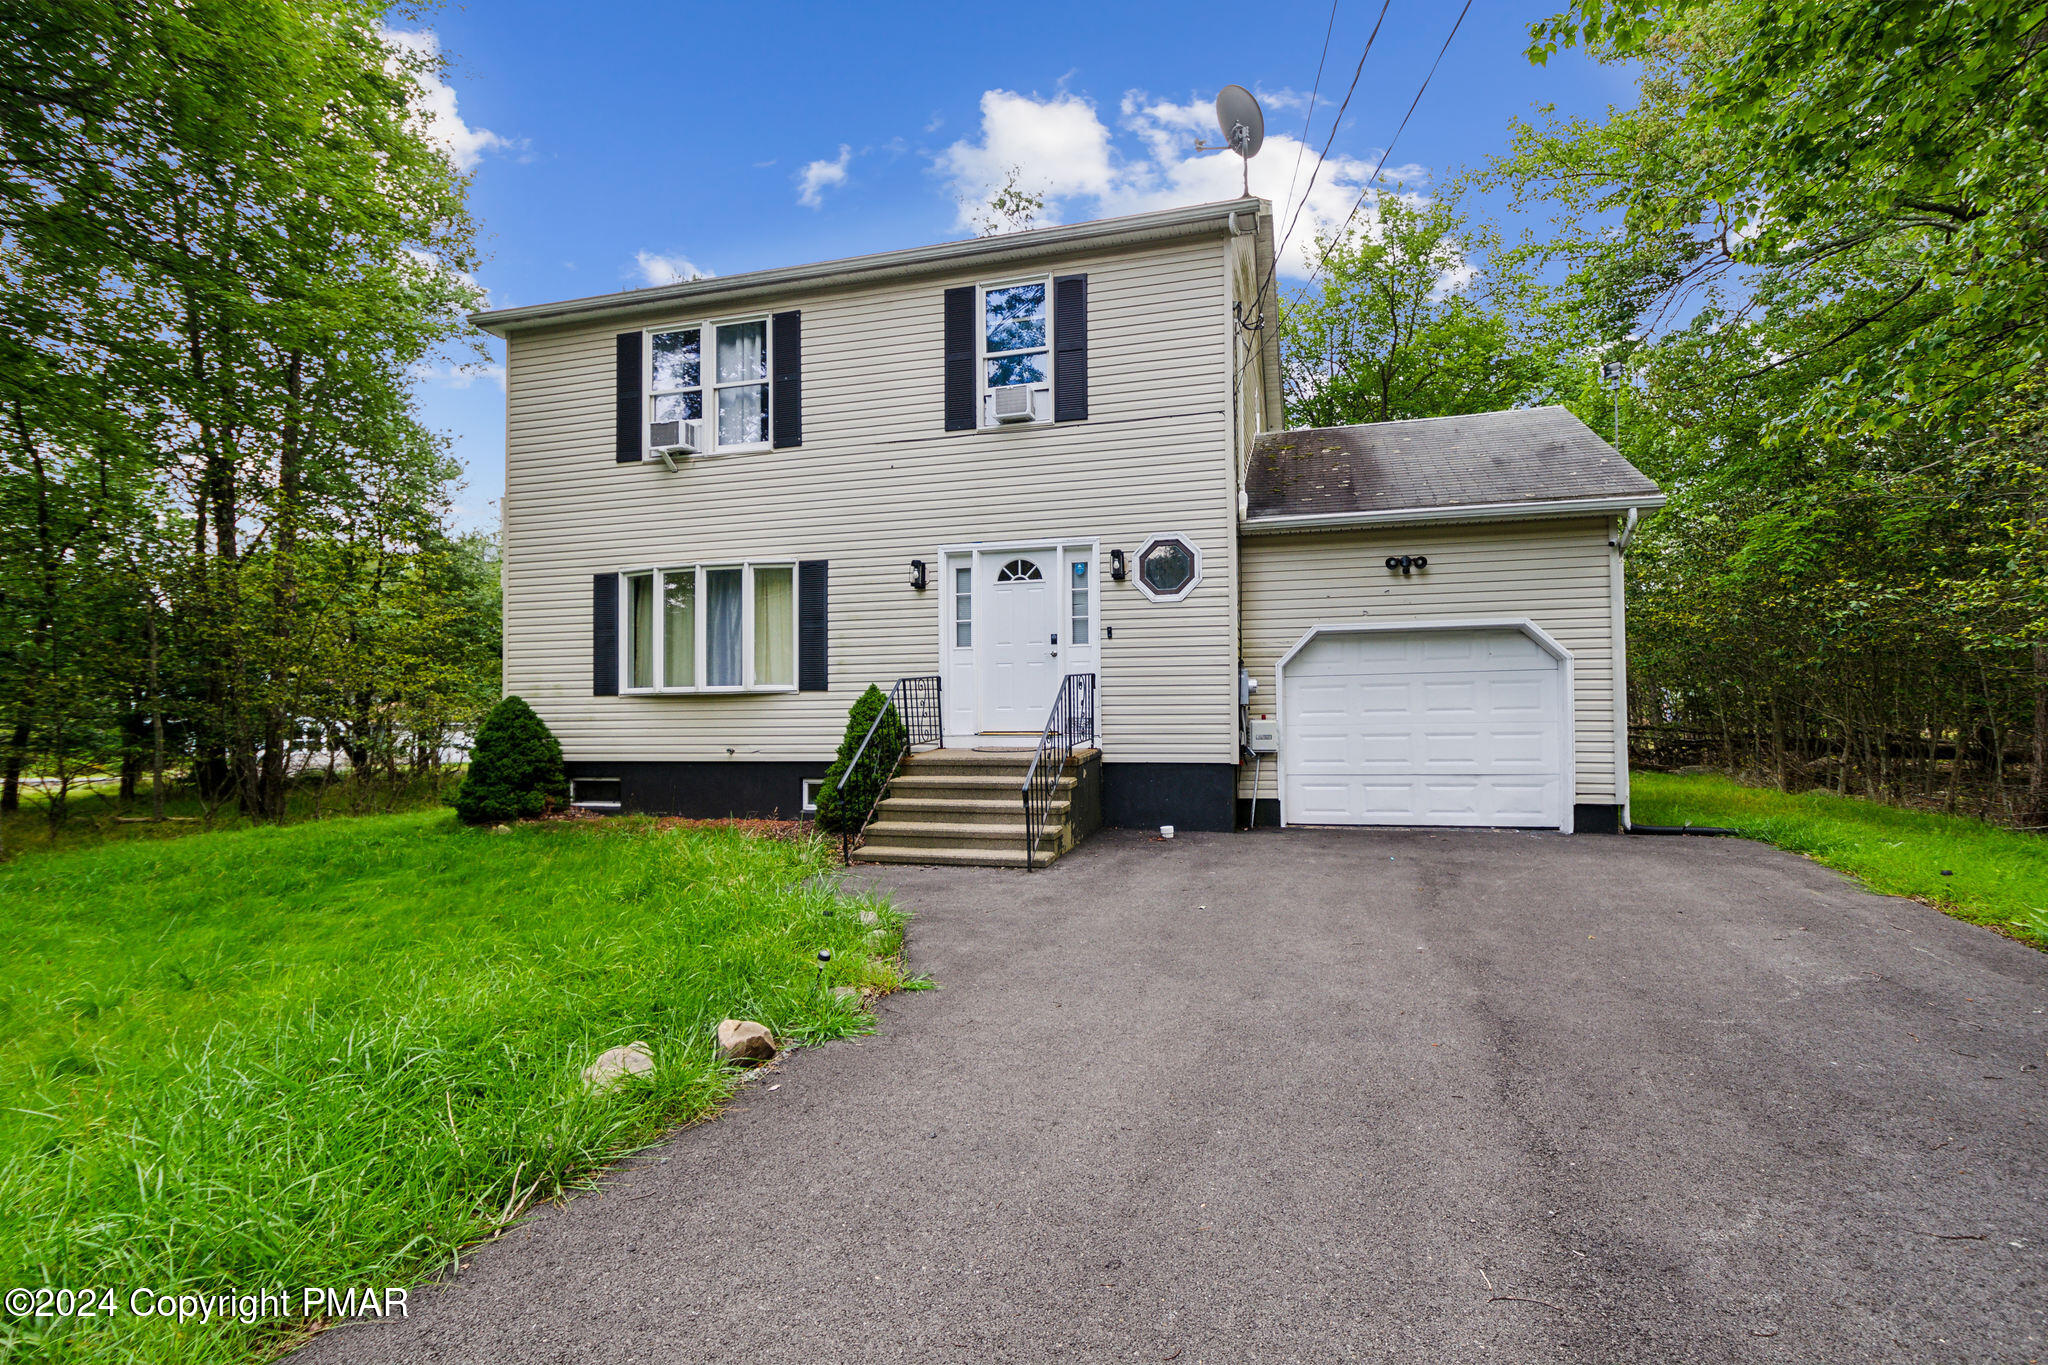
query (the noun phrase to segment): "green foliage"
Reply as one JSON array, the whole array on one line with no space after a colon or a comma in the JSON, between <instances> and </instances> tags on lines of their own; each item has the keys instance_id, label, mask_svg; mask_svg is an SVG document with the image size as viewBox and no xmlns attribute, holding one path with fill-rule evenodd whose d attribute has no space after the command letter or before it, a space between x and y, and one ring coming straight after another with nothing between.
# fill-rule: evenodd
<instances>
[{"instance_id":1,"label":"green foliage","mask_svg":"<svg viewBox=\"0 0 2048 1365\"><path fill-rule=\"evenodd\" d=\"M0 1276L8 1285L145 1286L176 1294L273 1285L412 1284L446 1267L457 1252L585 1181L596 1168L717 1107L734 1083L712 1048L721 1017L756 1018L782 1039L808 1044L870 1031L872 1016L831 994L832 985L894 989L900 917L887 904L838 890L823 841L783 842L627 819L466 830L444 811L267 828L43 855L0 866L0 900L10 911L0 975ZM185 1323L117 1315L110 1319L0 1319L0 1358L108 1362L238 1362L267 1358L299 1324ZM651 1081L587 1096L579 1073L600 1051L640 1039L659 1063ZM877 912L889 946L871 946L860 911Z\"/></svg>"},{"instance_id":2,"label":"green foliage","mask_svg":"<svg viewBox=\"0 0 2048 1365\"><path fill-rule=\"evenodd\" d=\"M907 728L880 688L871 684L852 706L844 736L834 763L828 770L817 800L817 823L820 829L832 833L856 833L879 797L908 741ZM855 766L854 757L867 737L872 726L875 733ZM884 716L879 726L874 725L878 716Z\"/></svg>"},{"instance_id":3,"label":"green foliage","mask_svg":"<svg viewBox=\"0 0 2048 1365\"><path fill-rule=\"evenodd\" d=\"M490 711L478 733L467 773L454 803L461 820L472 825L535 817L566 806L570 796L561 747L545 723L521 697L507 696Z\"/></svg>"},{"instance_id":4,"label":"green foliage","mask_svg":"<svg viewBox=\"0 0 2048 1365\"><path fill-rule=\"evenodd\" d=\"M6 10L11 79L0 90L0 144L10 149L0 202L0 810L17 805L19 774L31 766L62 784L114 769L133 787L161 722L172 769L191 769L210 799L278 819L297 766L316 748L339 747L352 765L420 766L480 714L495 667L495 624L449 619L483 603L476 549L446 534L453 463L413 410L411 371L462 344L476 258L462 175L430 135L424 103L437 58L384 39L385 7L362 0L22 0ZM445 647L413 627L438 620Z\"/></svg>"},{"instance_id":5,"label":"green foliage","mask_svg":"<svg viewBox=\"0 0 2048 1365\"><path fill-rule=\"evenodd\" d=\"M1892 807L1818 791L1795 795L1741 785L1721 777L1636 773L1632 778L1632 818L1641 824L1721 826L1801 854L1854 876L1875 891L1923 900L1961 918L1995 927L2038 948L2048 949L2048 839L1993 827L1975 819Z\"/></svg>"},{"instance_id":6,"label":"green foliage","mask_svg":"<svg viewBox=\"0 0 2048 1365\"><path fill-rule=\"evenodd\" d=\"M1324 267L1309 294L1282 304L1281 325L1288 424L1318 427L1499 410L1528 401L1540 392L1551 368L1517 323L1527 315L1516 299L1531 286L1512 253L1488 254L1491 237L1442 198L1416 203L1392 192L1378 197L1376 231L1339 242L1318 242L1316 255ZM1473 262L1475 252L1485 256L1483 273Z\"/></svg>"},{"instance_id":7,"label":"green foliage","mask_svg":"<svg viewBox=\"0 0 2048 1365\"><path fill-rule=\"evenodd\" d=\"M1631 380L1619 397L1623 451L1671 494L1629 553L1630 704L1640 754L1672 747L1793 790L1816 785L2048 824L2048 555L2044 280L2030 195L2048 168L2040 6L1946 3L1867 7L1701 0L1654 6L1586 2L1534 29L1537 58L1558 42L1586 44L1598 59L1633 64L1640 98L1602 119L1545 119L1519 127L1484 179L1558 215L1532 264L1565 281L1549 294L1550 332L1588 378L1560 386L1566 402L1604 434L1618 397L1589 382L1599 359L1627 358Z\"/></svg>"},{"instance_id":8,"label":"green foliage","mask_svg":"<svg viewBox=\"0 0 2048 1365\"><path fill-rule=\"evenodd\" d=\"M1960 416L2048 358L2048 279L2041 268L2036 190L2048 173L2048 49L2041 41L2047 10L2029 0L1919 0L1904 4L1848 5L1806 0L1585 0L1531 29L1531 56L1540 61L1559 45L1582 45L1601 60L1641 63L1644 100L1602 124L1572 123L1520 140L1524 170L1553 172L1592 200L1604 221L1621 213L1631 239L1681 233L1697 254L1696 267L1674 292L1725 279L1748 285L1760 271L1800 295L1813 324L1799 347L1766 363L1782 364L1856 340L1866 363L1836 362L1799 405L1803 421L1880 428L1896 417L1901 399L1934 416Z\"/></svg>"}]
</instances>

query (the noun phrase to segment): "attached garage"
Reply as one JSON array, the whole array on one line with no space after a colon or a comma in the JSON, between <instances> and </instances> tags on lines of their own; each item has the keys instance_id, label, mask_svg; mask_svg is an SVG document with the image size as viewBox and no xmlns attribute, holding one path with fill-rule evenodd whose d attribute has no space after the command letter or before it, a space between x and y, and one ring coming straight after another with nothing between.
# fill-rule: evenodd
<instances>
[{"instance_id":1,"label":"attached garage","mask_svg":"<svg viewBox=\"0 0 2048 1365\"><path fill-rule=\"evenodd\" d=\"M1434 622L1399 625L1337 625L1313 628L1279 663L1278 707L1282 720L1279 768L1284 820L1290 824L1482 825L1571 828L1570 657L1537 628L1526 622Z\"/></svg>"},{"instance_id":2,"label":"attached garage","mask_svg":"<svg viewBox=\"0 0 2048 1365\"><path fill-rule=\"evenodd\" d=\"M1246 708L1248 751L1239 783L1240 821L1261 825L1507 826L1595 833L1627 823L1625 555L1636 520L1665 501L1655 485L1565 408L1540 408L1455 417L1263 433L1247 462L1239 544L1240 655L1256 688Z\"/></svg>"}]
</instances>

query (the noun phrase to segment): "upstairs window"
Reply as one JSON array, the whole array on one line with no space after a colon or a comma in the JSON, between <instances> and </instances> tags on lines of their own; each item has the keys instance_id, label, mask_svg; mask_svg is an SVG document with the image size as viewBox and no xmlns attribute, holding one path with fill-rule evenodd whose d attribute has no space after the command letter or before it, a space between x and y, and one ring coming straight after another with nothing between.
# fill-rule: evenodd
<instances>
[{"instance_id":1,"label":"upstairs window","mask_svg":"<svg viewBox=\"0 0 2048 1365\"><path fill-rule=\"evenodd\" d=\"M1052 417L1049 300L1049 283L1042 280L987 288L981 291L981 424L991 426L1026 421L1046 421Z\"/></svg>"},{"instance_id":2,"label":"upstairs window","mask_svg":"<svg viewBox=\"0 0 2048 1365\"><path fill-rule=\"evenodd\" d=\"M769 377L767 320L722 324L715 328L717 441L719 449L764 446L769 441Z\"/></svg>"},{"instance_id":3,"label":"upstairs window","mask_svg":"<svg viewBox=\"0 0 2048 1365\"><path fill-rule=\"evenodd\" d=\"M766 449L770 440L771 384L768 322L766 317L650 332L648 348L647 419L650 424L697 422L695 446L701 454ZM710 353L708 383L705 371L707 347ZM679 430L676 439L687 440Z\"/></svg>"},{"instance_id":4,"label":"upstairs window","mask_svg":"<svg viewBox=\"0 0 2048 1365\"><path fill-rule=\"evenodd\" d=\"M703 415L703 397L701 389L701 329L689 328L652 334L650 347L649 422L698 421Z\"/></svg>"}]
</instances>

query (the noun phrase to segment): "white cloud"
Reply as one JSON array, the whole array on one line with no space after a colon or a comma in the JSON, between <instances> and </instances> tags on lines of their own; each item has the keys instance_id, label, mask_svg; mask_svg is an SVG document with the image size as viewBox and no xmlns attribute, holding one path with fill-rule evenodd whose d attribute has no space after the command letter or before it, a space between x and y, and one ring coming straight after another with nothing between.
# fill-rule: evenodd
<instances>
[{"instance_id":1,"label":"white cloud","mask_svg":"<svg viewBox=\"0 0 2048 1365\"><path fill-rule=\"evenodd\" d=\"M701 268L685 257L678 255L662 255L642 250L636 253L635 262L640 276L647 285L654 286L711 277L715 272Z\"/></svg>"},{"instance_id":2,"label":"white cloud","mask_svg":"<svg viewBox=\"0 0 2048 1365\"><path fill-rule=\"evenodd\" d=\"M1040 221L1051 224L1060 221L1060 201L1076 197L1102 197L1114 186L1109 132L1088 100L1062 91L1046 101L1005 90L987 90L981 98L981 141L959 140L938 155L936 167L949 177L961 202L960 225L972 226L979 204L1016 169L1019 189L1044 196L1047 204Z\"/></svg>"},{"instance_id":3,"label":"white cloud","mask_svg":"<svg viewBox=\"0 0 2048 1365\"><path fill-rule=\"evenodd\" d=\"M847 181L849 164L853 153L849 145L841 144L836 160L814 160L805 165L797 177L799 188L799 202L814 209L821 207L823 191L827 188L843 186Z\"/></svg>"},{"instance_id":4,"label":"white cloud","mask_svg":"<svg viewBox=\"0 0 2048 1365\"><path fill-rule=\"evenodd\" d=\"M1108 216L1235 198L1242 192L1242 161L1231 151L1196 151L1196 140L1217 138L1212 101L1176 103L1133 90L1121 100L1117 120L1123 146L1089 99L1064 90L1047 99L992 89L982 96L979 139L957 141L935 157L935 166L961 202L960 224L970 227L987 196L1016 168L1020 188L1043 195L1047 204L1040 223L1057 223L1069 215ZM1315 238L1335 233L1364 197L1349 231L1370 233L1376 227L1376 197L1393 186L1425 183L1428 172L1418 165L1389 166L1373 181L1376 159L1332 153L1309 184L1318 149L1287 133L1274 131L1270 120L1262 151L1250 163L1250 190L1274 203L1280 232L1301 211L1280 263L1281 275L1299 279L1310 273ZM1283 108L1296 102L1290 91L1268 102Z\"/></svg>"},{"instance_id":5,"label":"white cloud","mask_svg":"<svg viewBox=\"0 0 2048 1365\"><path fill-rule=\"evenodd\" d=\"M502 389L506 381L505 365L481 362L466 364L439 364L423 361L410 366L409 376L416 381L435 382L454 389L467 389L479 380L492 382Z\"/></svg>"},{"instance_id":6,"label":"white cloud","mask_svg":"<svg viewBox=\"0 0 2048 1365\"><path fill-rule=\"evenodd\" d=\"M474 168L486 152L522 149L526 144L502 137L487 129L470 127L458 114L456 93L441 75L439 38L433 30L405 31L385 27L380 29L381 40L414 60L403 64L395 60L387 64L395 71L404 66L418 84L413 111L421 121L430 140L445 149L458 169L466 172Z\"/></svg>"}]
</instances>

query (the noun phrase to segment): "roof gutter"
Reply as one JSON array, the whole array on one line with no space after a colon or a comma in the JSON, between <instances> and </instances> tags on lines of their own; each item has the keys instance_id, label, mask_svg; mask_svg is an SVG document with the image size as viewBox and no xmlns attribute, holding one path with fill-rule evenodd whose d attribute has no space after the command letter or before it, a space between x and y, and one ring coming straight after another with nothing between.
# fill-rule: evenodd
<instances>
[{"instance_id":1,"label":"roof gutter","mask_svg":"<svg viewBox=\"0 0 2048 1365\"><path fill-rule=\"evenodd\" d=\"M821 286L835 288L881 283L948 271L964 263L996 265L1070 253L1079 249L1100 249L1204 235L1241 232L1239 214L1254 224L1262 202L1255 197L1184 208L822 262L523 307L489 310L470 315L471 324L495 335L557 322L582 321L672 311L680 305Z\"/></svg>"},{"instance_id":2,"label":"roof gutter","mask_svg":"<svg viewBox=\"0 0 2048 1365\"><path fill-rule=\"evenodd\" d=\"M1277 534L1413 523L1538 519L1643 512L1663 507L1668 499L1662 493L1521 503L1506 503L1246 517L1240 521L1240 530L1247 534Z\"/></svg>"}]
</instances>

